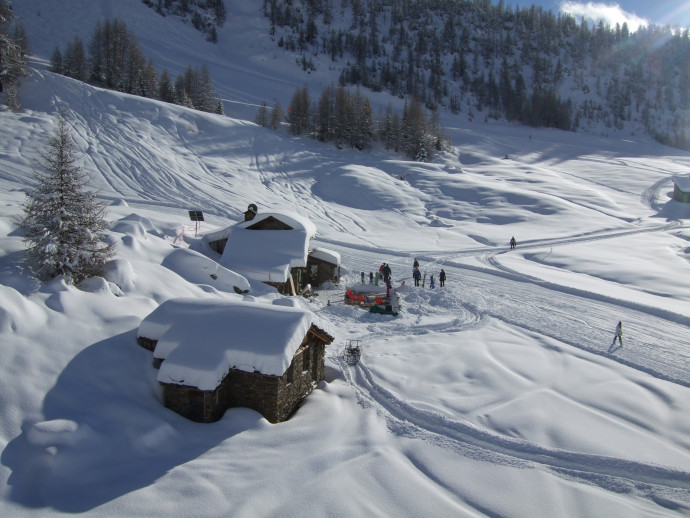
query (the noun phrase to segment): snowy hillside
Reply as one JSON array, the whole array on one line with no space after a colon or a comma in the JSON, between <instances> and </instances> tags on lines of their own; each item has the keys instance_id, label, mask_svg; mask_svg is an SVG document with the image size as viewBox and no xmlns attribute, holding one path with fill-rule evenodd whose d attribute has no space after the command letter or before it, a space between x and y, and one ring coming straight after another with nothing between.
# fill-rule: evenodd
<instances>
[{"instance_id":1,"label":"snowy hillside","mask_svg":"<svg viewBox=\"0 0 690 518\"><path fill-rule=\"evenodd\" d=\"M255 126L248 117L218 116L95 88L46 72L40 59L20 85L22 113L0 113L0 517L49 517L80 513L86 516L217 517L320 516L672 517L690 515L690 206L671 201L672 175L690 175L690 155L643 139L617 140L500 124L469 125L443 120L456 147L430 164L412 163L378 150L368 154L340 149ZM290 210L310 219L317 227L316 243L341 253L343 282L298 303L332 325L336 340L327 349L327 377L288 422L272 425L251 409L232 409L216 424L193 423L163 407L150 353L135 344L139 322L164 301L176 297L236 300L237 274L218 265L201 235L240 220L250 202L262 212ZM16 222L35 158L52 132L57 114L64 113L75 138L79 161L110 208L111 235L119 250L106 275L76 288L58 280L39 286L23 265L24 247ZM390 263L402 306L397 318L342 304L345 287L359 287L360 272L375 271L383 261ZM239 71L227 85L244 103L292 84L291 74L240 54L247 42L217 70ZM178 36L164 59L172 62L178 44L197 60L208 48L175 25ZM345 365L341 352L347 339L362 339L364 354L356 368ZM250 280L250 296L265 302L281 297L270 287ZM427 286L414 288L411 276L414 257L427 273ZM429 289L428 280L443 268L449 276L445 287ZM206 219L198 234L186 211L203 209ZM116 2L91 2L97 15L115 13ZM623 321L623 346L611 346L616 322ZM517 237L517 250L507 248L511 235ZM160 33L149 19L151 41ZM65 5L64 18L76 15Z\"/></svg>"}]
</instances>

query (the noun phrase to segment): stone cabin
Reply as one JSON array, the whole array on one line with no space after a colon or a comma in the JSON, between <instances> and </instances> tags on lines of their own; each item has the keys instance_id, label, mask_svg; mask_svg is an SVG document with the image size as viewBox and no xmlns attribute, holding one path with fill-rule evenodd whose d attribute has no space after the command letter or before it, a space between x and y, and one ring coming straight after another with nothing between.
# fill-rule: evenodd
<instances>
[{"instance_id":1,"label":"stone cabin","mask_svg":"<svg viewBox=\"0 0 690 518\"><path fill-rule=\"evenodd\" d=\"M674 182L674 188L673 199L680 202L686 203L690 203L690 177L685 177L677 176L673 178Z\"/></svg>"},{"instance_id":2,"label":"stone cabin","mask_svg":"<svg viewBox=\"0 0 690 518\"><path fill-rule=\"evenodd\" d=\"M256 280L275 286L280 293L293 295L299 292L309 283L315 288L327 282L337 282L339 274L340 256L337 252L323 248L311 248L310 243L316 232L316 228L311 221L301 215L292 213L272 213L258 214L255 204L251 204L246 212L244 221L218 231L206 234L204 238L212 250L220 254L219 263L227 268L240 274L249 279Z\"/></svg>"},{"instance_id":3,"label":"stone cabin","mask_svg":"<svg viewBox=\"0 0 690 518\"><path fill-rule=\"evenodd\" d=\"M297 307L293 300L280 299L273 304L257 302L237 298L239 300L193 299L171 299L162 304L141 322L137 338L139 345L153 351L154 365L158 367L157 379L163 388L165 406L191 420L204 423L218 421L229 408L246 407L259 411L271 424L287 420L314 387L325 378L325 347L335 339L313 313Z\"/></svg>"}]
</instances>

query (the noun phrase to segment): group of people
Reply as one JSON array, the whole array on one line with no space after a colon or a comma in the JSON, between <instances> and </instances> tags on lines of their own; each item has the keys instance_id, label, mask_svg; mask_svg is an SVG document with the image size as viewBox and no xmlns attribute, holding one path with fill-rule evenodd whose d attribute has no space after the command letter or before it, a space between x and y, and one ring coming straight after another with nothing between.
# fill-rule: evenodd
<instances>
[{"instance_id":1,"label":"group of people","mask_svg":"<svg viewBox=\"0 0 690 518\"><path fill-rule=\"evenodd\" d=\"M379 268L379 275L381 276L386 287L386 296L388 297L392 288L392 271L390 265L384 262L383 262ZM418 260L414 258L413 269L413 277L415 286L419 286L423 282ZM439 286L444 288L446 279L446 273L444 269L441 269L438 275ZM431 274L430 279L430 287L435 289L436 281L434 274ZM373 273L370 273L370 283L374 283ZM364 282L364 272L361 273L363 284Z\"/></svg>"},{"instance_id":2,"label":"group of people","mask_svg":"<svg viewBox=\"0 0 690 518\"><path fill-rule=\"evenodd\" d=\"M419 261L415 258L413 265L413 277L416 288L420 286L420 281L422 281L422 276L421 272L419 268ZM445 286L446 276L444 269L441 270L438 276L440 288ZM430 288L435 288L435 278L433 272L430 277Z\"/></svg>"},{"instance_id":3,"label":"group of people","mask_svg":"<svg viewBox=\"0 0 690 518\"><path fill-rule=\"evenodd\" d=\"M386 288L386 296L389 297L391 288L392 276L392 272L390 266L385 262L380 266L379 271L383 278ZM413 277L415 286L419 288L422 275L419 268L419 262L415 257L413 264ZM616 327L612 347L615 345L617 340L622 348L622 323L620 320ZM441 269L438 276L440 288L445 286L446 276L444 269ZM430 279L430 288L435 288L435 281L434 274L431 274ZM513 236L510 241L511 249L514 249L516 245L515 239ZM364 281L364 273L362 273L362 281Z\"/></svg>"}]
</instances>

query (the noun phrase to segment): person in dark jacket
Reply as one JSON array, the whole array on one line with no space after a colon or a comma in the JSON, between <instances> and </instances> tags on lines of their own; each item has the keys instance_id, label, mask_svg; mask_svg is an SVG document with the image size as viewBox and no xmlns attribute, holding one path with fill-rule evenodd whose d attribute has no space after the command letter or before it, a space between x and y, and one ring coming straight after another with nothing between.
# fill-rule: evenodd
<instances>
[{"instance_id":1,"label":"person in dark jacket","mask_svg":"<svg viewBox=\"0 0 690 518\"><path fill-rule=\"evenodd\" d=\"M419 263L417 259L415 257L413 264L413 268L417 268L419 267Z\"/></svg>"},{"instance_id":2,"label":"person in dark jacket","mask_svg":"<svg viewBox=\"0 0 690 518\"><path fill-rule=\"evenodd\" d=\"M516 248L517 243L515 238L513 235L510 240L510 246L511 250Z\"/></svg>"},{"instance_id":3,"label":"person in dark jacket","mask_svg":"<svg viewBox=\"0 0 690 518\"><path fill-rule=\"evenodd\" d=\"M384 282L388 282L386 281L391 277L392 273L390 266L386 263L385 262L382 271Z\"/></svg>"},{"instance_id":4,"label":"person in dark jacket","mask_svg":"<svg viewBox=\"0 0 690 518\"><path fill-rule=\"evenodd\" d=\"M611 346L615 345L616 341L617 340L618 340L621 347L622 347L622 323L623 322L619 321L616 327L614 338Z\"/></svg>"},{"instance_id":5,"label":"person in dark jacket","mask_svg":"<svg viewBox=\"0 0 690 518\"><path fill-rule=\"evenodd\" d=\"M419 288L422 275L418 267L416 267L413 272L414 283L417 288L418 286Z\"/></svg>"},{"instance_id":6,"label":"person in dark jacket","mask_svg":"<svg viewBox=\"0 0 690 518\"><path fill-rule=\"evenodd\" d=\"M444 287L446 278L446 274L444 270L445 269L441 269L439 276L439 281L440 287Z\"/></svg>"}]
</instances>

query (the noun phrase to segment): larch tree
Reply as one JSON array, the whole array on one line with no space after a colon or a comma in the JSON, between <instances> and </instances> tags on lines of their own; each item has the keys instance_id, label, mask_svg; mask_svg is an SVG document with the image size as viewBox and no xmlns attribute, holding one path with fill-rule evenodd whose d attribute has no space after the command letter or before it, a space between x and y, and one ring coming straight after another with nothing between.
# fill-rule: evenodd
<instances>
[{"instance_id":1,"label":"larch tree","mask_svg":"<svg viewBox=\"0 0 690 518\"><path fill-rule=\"evenodd\" d=\"M86 185L89 178L76 164L73 139L66 121L60 116L54 133L49 139L46 147L41 153L33 172L36 184L27 194L27 199L23 205L24 218L19 222L28 246L28 258L31 269L38 279L45 281L61 275L70 283L77 283L86 278L100 274L106 261L114 255L114 243L105 242L105 232L109 227L106 217L105 204L97 200L95 194L87 190Z\"/></svg>"},{"instance_id":2,"label":"larch tree","mask_svg":"<svg viewBox=\"0 0 690 518\"><path fill-rule=\"evenodd\" d=\"M277 129L280 125L284 115L280 102L276 100L276 101L271 112L270 119L270 128Z\"/></svg>"}]
</instances>

